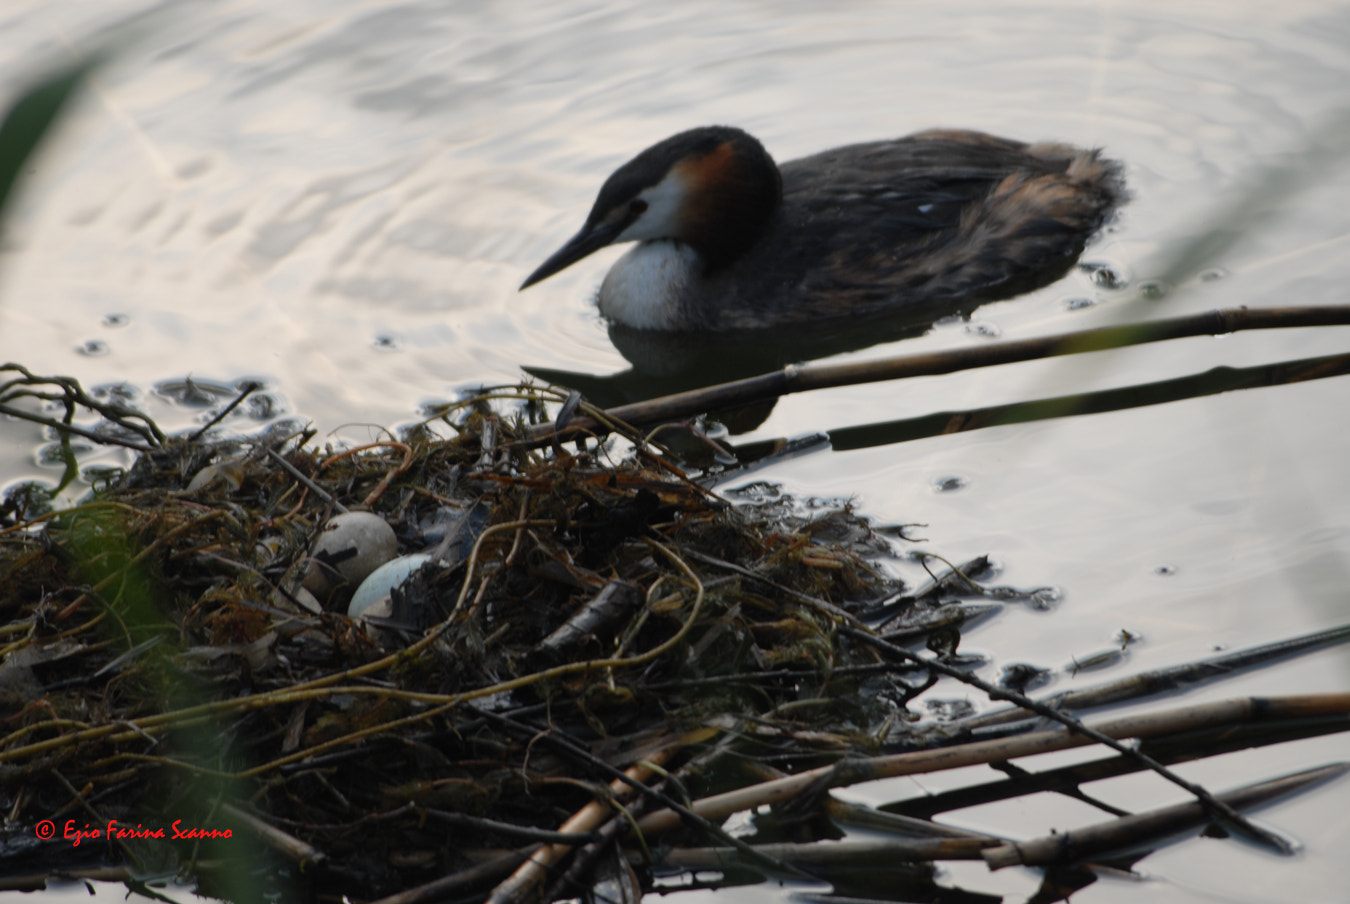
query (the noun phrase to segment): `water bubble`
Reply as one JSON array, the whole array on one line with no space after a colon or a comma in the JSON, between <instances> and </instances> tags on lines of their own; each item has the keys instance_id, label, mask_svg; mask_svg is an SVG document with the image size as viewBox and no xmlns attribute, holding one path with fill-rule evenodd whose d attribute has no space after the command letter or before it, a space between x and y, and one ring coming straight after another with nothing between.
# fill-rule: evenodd
<instances>
[{"instance_id":1,"label":"water bubble","mask_svg":"<svg viewBox=\"0 0 1350 904\"><path fill-rule=\"evenodd\" d=\"M1106 289L1114 290L1123 288L1128 284L1123 275L1109 264L1098 262L1086 262L1079 265L1079 269L1086 275L1093 285Z\"/></svg>"},{"instance_id":2,"label":"water bubble","mask_svg":"<svg viewBox=\"0 0 1350 904\"><path fill-rule=\"evenodd\" d=\"M1065 300L1063 304L1066 310L1073 311L1081 310L1093 307L1100 303L1098 299L1087 297L1074 297Z\"/></svg>"},{"instance_id":3,"label":"water bubble","mask_svg":"<svg viewBox=\"0 0 1350 904\"><path fill-rule=\"evenodd\" d=\"M988 321L972 321L966 325L965 329L967 333L978 336L982 338L997 338L1001 336L1002 332L1000 327L993 323Z\"/></svg>"},{"instance_id":4,"label":"water bubble","mask_svg":"<svg viewBox=\"0 0 1350 904\"><path fill-rule=\"evenodd\" d=\"M102 326L109 328L120 328L126 326L130 323L130 319L129 315L118 313L111 313L104 316L102 320Z\"/></svg>"},{"instance_id":5,"label":"water bubble","mask_svg":"<svg viewBox=\"0 0 1350 904\"><path fill-rule=\"evenodd\" d=\"M91 339L76 348L76 352L81 355L88 357L99 357L107 355L110 351L108 344L100 340Z\"/></svg>"},{"instance_id":6,"label":"water bubble","mask_svg":"<svg viewBox=\"0 0 1350 904\"><path fill-rule=\"evenodd\" d=\"M933 487L936 492L950 492L962 489L967 485L967 481L963 477L953 475L937 478L932 483Z\"/></svg>"},{"instance_id":7,"label":"water bubble","mask_svg":"<svg viewBox=\"0 0 1350 904\"><path fill-rule=\"evenodd\" d=\"M383 352L392 352L400 350L401 345L397 338L387 335L379 335L375 337L372 345L375 350Z\"/></svg>"},{"instance_id":8,"label":"water bubble","mask_svg":"<svg viewBox=\"0 0 1350 904\"><path fill-rule=\"evenodd\" d=\"M1147 281L1139 284L1138 289L1140 297L1149 300L1159 300L1166 296L1168 289L1165 283L1158 281Z\"/></svg>"},{"instance_id":9,"label":"water bubble","mask_svg":"<svg viewBox=\"0 0 1350 904\"><path fill-rule=\"evenodd\" d=\"M276 398L268 394L262 393L251 395L247 401L248 417L253 420L260 421L270 420L280 412L280 406Z\"/></svg>"}]
</instances>

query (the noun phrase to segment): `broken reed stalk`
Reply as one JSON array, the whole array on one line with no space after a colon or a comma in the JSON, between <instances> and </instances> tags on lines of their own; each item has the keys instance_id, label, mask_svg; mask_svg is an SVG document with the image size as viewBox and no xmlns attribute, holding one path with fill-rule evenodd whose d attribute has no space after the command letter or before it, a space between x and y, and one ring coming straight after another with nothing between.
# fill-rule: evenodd
<instances>
[{"instance_id":1,"label":"broken reed stalk","mask_svg":"<svg viewBox=\"0 0 1350 904\"><path fill-rule=\"evenodd\" d=\"M946 770L1089 745L1095 742L1069 729L1054 729L1008 738L884 756L815 769L695 801L689 808L704 818L719 819L742 810L786 801L805 791L849 785L878 779ZM1329 714L1350 714L1350 693L1259 698L1248 697L1096 722L1090 727L1112 738L1152 738L1184 731L1270 719ZM681 825L678 815L667 809L644 816L637 824L640 830L651 835L671 830Z\"/></svg>"},{"instance_id":2,"label":"broken reed stalk","mask_svg":"<svg viewBox=\"0 0 1350 904\"><path fill-rule=\"evenodd\" d=\"M1136 409L1232 392L1327 379L1350 374L1350 354L1343 353L1237 368L1224 365L1166 380L981 407L934 412L916 417L830 429L828 436L830 446L839 452L909 442L914 440L1015 424ZM762 447L776 441L759 439L754 445Z\"/></svg>"},{"instance_id":3,"label":"broken reed stalk","mask_svg":"<svg viewBox=\"0 0 1350 904\"><path fill-rule=\"evenodd\" d=\"M1181 664L1134 674L1116 680L1040 698L1036 702L1065 711L1078 711L1115 704L1231 676L1238 670L1252 668L1321 648L1350 641L1350 624L1348 624ZM951 727L966 731L1025 721L1030 716L1025 708L1014 705L962 720Z\"/></svg>"},{"instance_id":4,"label":"broken reed stalk","mask_svg":"<svg viewBox=\"0 0 1350 904\"><path fill-rule=\"evenodd\" d=\"M981 855L992 871L1014 865L1039 866L1076 862L1156 841L1159 837L1189 832L1211 821L1206 809L1198 800L1185 803L1122 817L1078 829L1061 832L1023 842L1012 842L982 850ZM1241 787L1215 796L1224 804L1235 809L1248 809L1300 791L1314 784L1329 780L1350 771L1350 764L1336 763Z\"/></svg>"},{"instance_id":5,"label":"broken reed stalk","mask_svg":"<svg viewBox=\"0 0 1350 904\"><path fill-rule=\"evenodd\" d=\"M990 837L828 841L804 843L776 843L757 845L755 851L800 868L875 868L879 862L984 859L992 871L1013 865L1040 866L1071 863L1141 846L1157 846L1169 837L1191 832L1210 821L1203 805L1194 801L1160 808L1022 842L1012 842ZM1248 809L1288 796L1350 771L1350 764L1336 763L1244 786L1217 796L1232 808ZM743 856L736 849L720 847L673 848L660 859L665 867L690 870L725 869L747 865Z\"/></svg>"},{"instance_id":6,"label":"broken reed stalk","mask_svg":"<svg viewBox=\"0 0 1350 904\"><path fill-rule=\"evenodd\" d=\"M189 435L189 441L194 442L199 440L213 427L225 419L233 411L246 400L249 395L263 387L262 382L248 381L241 386L239 394L219 412L200 428Z\"/></svg>"},{"instance_id":7,"label":"broken reed stalk","mask_svg":"<svg viewBox=\"0 0 1350 904\"><path fill-rule=\"evenodd\" d=\"M1019 692L992 685L972 675L936 660L929 660L868 633L841 626L841 633L869 644L889 656L918 664L927 664L933 671L979 689L992 699L1009 701L1050 721L1055 721L1093 741L1101 743L1134 760L1196 797L1210 812L1214 818L1231 824L1235 831L1284 855L1294 853L1287 841L1248 822L1239 813L1213 797L1204 787L1188 780L1138 749L1126 746L1114 738L1087 726L1073 716L1032 700Z\"/></svg>"},{"instance_id":8,"label":"broken reed stalk","mask_svg":"<svg viewBox=\"0 0 1350 904\"><path fill-rule=\"evenodd\" d=\"M969 348L841 364L813 364L791 365L773 373L608 409L606 415L635 426L682 418L712 410L736 407L803 391L931 375L1203 335L1220 335L1247 330L1342 325L1350 325L1350 306L1313 306L1263 309L1233 308L1143 323L1106 327ZM579 418L569 423L560 439L604 429L594 419ZM553 424L533 426L527 435L532 442L558 434Z\"/></svg>"},{"instance_id":9,"label":"broken reed stalk","mask_svg":"<svg viewBox=\"0 0 1350 904\"><path fill-rule=\"evenodd\" d=\"M991 836L940 824L927 819L916 818L829 796L825 801L824 810L831 820L842 827L871 831L893 836L900 835L923 839L989 840Z\"/></svg>"},{"instance_id":10,"label":"broken reed stalk","mask_svg":"<svg viewBox=\"0 0 1350 904\"><path fill-rule=\"evenodd\" d=\"M804 869L826 866L837 868L875 868L880 863L908 862L942 860L979 860L986 849L1003 847L1006 843L1002 840L990 838L968 838L964 839L907 839L822 841L802 843L773 843L757 845L756 850L783 862ZM744 857L735 849L722 847L674 848L664 854L659 862L665 867L689 870L723 870L747 865Z\"/></svg>"},{"instance_id":11,"label":"broken reed stalk","mask_svg":"<svg viewBox=\"0 0 1350 904\"><path fill-rule=\"evenodd\" d=\"M269 447L264 449L266 455L290 475L327 504L331 505L335 511L346 513L351 510L335 499L331 493L321 487L313 480L291 464L275 450Z\"/></svg>"},{"instance_id":12,"label":"broken reed stalk","mask_svg":"<svg viewBox=\"0 0 1350 904\"><path fill-rule=\"evenodd\" d=\"M882 804L876 810L888 816L899 815L910 817L921 827L934 815L1042 792L1063 794L1117 815L1123 815L1117 809L1084 793L1081 789L1085 784L1139 772L1146 768L1136 761L1117 754L1061 767L1031 772L1007 763L995 766L1006 778ZM1270 721L1239 726L1225 726L1141 741L1141 748L1157 761L1169 764L1189 762L1246 749L1253 749L1350 730L1350 717L1341 714ZM853 814L836 815L831 808L831 814L839 824L847 824Z\"/></svg>"},{"instance_id":13,"label":"broken reed stalk","mask_svg":"<svg viewBox=\"0 0 1350 904\"><path fill-rule=\"evenodd\" d=\"M574 850L570 844L548 844L540 848L505 881L495 888L488 900L488 904L516 904L534 899L555 866ZM593 831L613 815L614 802L620 802L632 796L633 790L627 782L616 779L608 785L608 799L591 801L571 817L558 830L562 832L577 833ZM678 745L673 745L628 768L624 773L632 782L644 783L678 749Z\"/></svg>"},{"instance_id":14,"label":"broken reed stalk","mask_svg":"<svg viewBox=\"0 0 1350 904\"><path fill-rule=\"evenodd\" d=\"M636 792L640 792L651 801L662 804L685 824L738 850L750 860L778 875L792 875L793 868L758 854L753 846L729 834L719 826L704 819L657 787L647 787L629 779L625 773L587 751L582 744L549 727L536 727L487 710L478 710L487 719L509 727L514 731L526 733L534 740L551 746L563 756L583 761L591 770L609 775L615 780L629 785ZM719 729L705 726L686 735L677 746L686 747L709 740L717 733ZM812 881L815 877L804 874L796 877ZM691 764L686 764L685 769L689 769Z\"/></svg>"},{"instance_id":15,"label":"broken reed stalk","mask_svg":"<svg viewBox=\"0 0 1350 904\"><path fill-rule=\"evenodd\" d=\"M220 810L246 826L259 838L270 847L305 868L315 867L328 859L325 853L300 839L282 831L269 823L227 802L221 802Z\"/></svg>"}]
</instances>

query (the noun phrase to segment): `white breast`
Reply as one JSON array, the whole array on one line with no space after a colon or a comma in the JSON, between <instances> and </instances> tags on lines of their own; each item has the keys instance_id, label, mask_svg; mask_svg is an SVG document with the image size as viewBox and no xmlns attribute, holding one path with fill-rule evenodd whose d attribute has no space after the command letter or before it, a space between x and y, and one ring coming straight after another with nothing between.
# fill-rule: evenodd
<instances>
[{"instance_id":1,"label":"white breast","mask_svg":"<svg viewBox=\"0 0 1350 904\"><path fill-rule=\"evenodd\" d=\"M679 330L693 327L688 301L695 281L701 278L704 264L700 254L691 247L679 242L665 240L643 242L632 248L611 267L601 286L598 298L599 309L606 318L637 329Z\"/></svg>"}]
</instances>

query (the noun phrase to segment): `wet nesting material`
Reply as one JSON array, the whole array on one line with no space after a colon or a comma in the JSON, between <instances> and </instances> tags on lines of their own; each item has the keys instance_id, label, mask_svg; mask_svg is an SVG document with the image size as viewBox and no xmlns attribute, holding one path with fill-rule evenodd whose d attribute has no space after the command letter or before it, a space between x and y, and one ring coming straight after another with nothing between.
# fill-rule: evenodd
<instances>
[{"instance_id":1,"label":"wet nesting material","mask_svg":"<svg viewBox=\"0 0 1350 904\"><path fill-rule=\"evenodd\" d=\"M21 388L58 386L70 412L86 406L105 420L91 429L56 423L68 475L75 472L70 432L145 449L135 465L71 508L52 512L39 492L12 492L0 506L0 797L12 832L0 838L0 888L40 888L49 876L117 878L131 886L184 873L205 893L237 901L543 901L576 898L635 901L671 871L688 887L714 870L719 887L770 876L828 881L841 900L932 900L958 893L935 880L936 859L1045 867L1037 900L1060 900L1094 879L1094 862L1127 868L1144 851L1213 823L1286 854L1293 847L1236 812L1350 771L1338 762L1212 795L1168 771L1164 764L1347 729L1350 695L1337 693L1205 703L1086 726L1064 713L1159 694L1350 639L1346 625L1031 701L1014 690L1050 680L1034 663L1006 669L997 688L972 674L984 661L958 653L961 630L1008 601L1049 608L1058 592L977 586L987 561L963 562L908 590L880 569L900 541L840 505L795 502L764 483L716 496L669 446L657 448L592 407L570 435L597 424L620 439L604 447L564 450L543 411L567 421L581 397L525 387L472 398L440 416L458 435L447 441L424 429L361 449L316 451L305 434L229 442L169 439L134 410L99 404L66 378L39 378L21 369ZM1053 789L1087 802L1079 785L1148 768L1196 799L1133 816L1100 802L1106 821L1020 843L932 822L931 816ZM868 807L843 801L829 789L885 778L1030 756L1094 741L1116 755L1032 774L1015 765L1004 780ZM968 699L927 699L940 675L1015 705L975 715ZM681 431L703 468L718 468L729 456L695 423ZM862 828L883 838L838 840L841 826ZM732 835L722 823L753 809Z\"/></svg>"},{"instance_id":2,"label":"wet nesting material","mask_svg":"<svg viewBox=\"0 0 1350 904\"><path fill-rule=\"evenodd\" d=\"M10 822L53 827L6 845L1 869L10 876L115 865L143 878L187 868L209 892L245 901L262 895L370 898L391 894L543 840L599 795L617 770L660 756L695 793L753 781L764 768L793 770L883 748L906 734L921 677L842 637L837 628L867 614L893 616L898 584L869 562L892 544L846 507L807 509L759 485L737 502L708 491L657 454L644 451L615 466L603 456L531 448L482 406L448 442L423 432L351 453L318 453L300 437L280 444L170 441L77 507L60 513L11 511L0 538L0 606L6 657L0 669L0 788ZM355 619L346 612L355 587L342 576L343 550L315 556L316 538L340 507L372 512L391 528L398 555L420 554L404 581ZM495 443L483 452L484 425Z\"/></svg>"}]
</instances>

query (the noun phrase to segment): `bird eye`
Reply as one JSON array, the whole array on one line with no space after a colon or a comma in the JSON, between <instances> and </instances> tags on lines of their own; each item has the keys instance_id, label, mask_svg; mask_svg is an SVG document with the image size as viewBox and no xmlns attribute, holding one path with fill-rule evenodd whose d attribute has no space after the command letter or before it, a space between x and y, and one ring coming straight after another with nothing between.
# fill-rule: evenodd
<instances>
[{"instance_id":1,"label":"bird eye","mask_svg":"<svg viewBox=\"0 0 1350 904\"><path fill-rule=\"evenodd\" d=\"M648 209L648 204L645 200L639 199L635 199L629 203L629 212L631 216L637 216L644 212Z\"/></svg>"}]
</instances>

